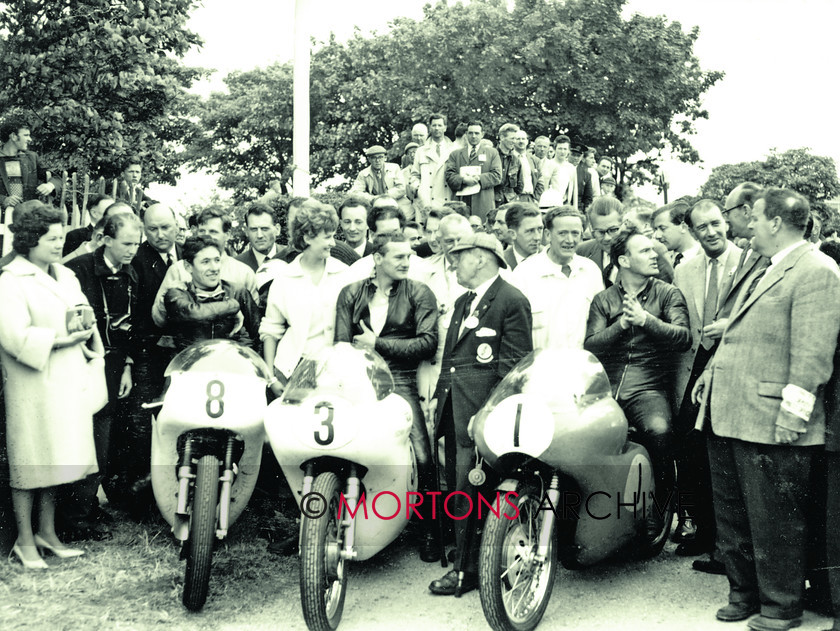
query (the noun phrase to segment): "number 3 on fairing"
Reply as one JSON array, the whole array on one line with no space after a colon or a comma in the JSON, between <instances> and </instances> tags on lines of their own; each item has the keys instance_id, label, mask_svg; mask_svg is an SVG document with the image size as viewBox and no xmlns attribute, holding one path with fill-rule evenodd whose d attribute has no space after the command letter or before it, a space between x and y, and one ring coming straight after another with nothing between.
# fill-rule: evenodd
<instances>
[{"instance_id":1,"label":"number 3 on fairing","mask_svg":"<svg viewBox=\"0 0 840 631\"><path fill-rule=\"evenodd\" d=\"M224 398L225 388L223 382L215 380L208 382L206 390L207 400L205 406L205 411L209 417L215 419L221 417L224 413Z\"/></svg>"},{"instance_id":2,"label":"number 3 on fairing","mask_svg":"<svg viewBox=\"0 0 840 631\"><path fill-rule=\"evenodd\" d=\"M327 428L327 434L326 438L322 438L320 428L314 432L314 439L317 444L324 446L331 444L334 439L334 428L333 424L334 414L334 407L328 402L324 401L315 405L314 410L315 414L321 417L325 416L320 412L326 409L326 418L322 418L320 426Z\"/></svg>"}]
</instances>

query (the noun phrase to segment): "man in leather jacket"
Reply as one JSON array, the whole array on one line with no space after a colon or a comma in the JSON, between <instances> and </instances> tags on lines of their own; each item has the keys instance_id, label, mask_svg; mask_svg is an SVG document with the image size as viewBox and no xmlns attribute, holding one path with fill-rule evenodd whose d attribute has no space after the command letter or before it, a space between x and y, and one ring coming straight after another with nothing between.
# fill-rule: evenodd
<instances>
[{"instance_id":1,"label":"man in leather jacket","mask_svg":"<svg viewBox=\"0 0 840 631\"><path fill-rule=\"evenodd\" d=\"M656 483L656 501L662 513L674 484L674 449L672 443L672 411L671 392L679 355L691 347L688 309L682 293L675 287L658 279L657 255L650 239L632 227L619 232L613 240L610 253L612 262L620 270L618 282L596 295L590 307L584 348L594 354L603 365L612 385L614 396L626 414L629 424L639 430L639 440L648 450L652 461Z\"/></svg>"},{"instance_id":2,"label":"man in leather jacket","mask_svg":"<svg viewBox=\"0 0 840 631\"><path fill-rule=\"evenodd\" d=\"M396 393L404 397L410 405L413 413L413 422L410 434L418 466L420 492L432 490L435 485L430 443L417 388L417 370L420 362L434 358L438 342L438 311L436 298L429 287L422 283L407 278L411 248L407 237L401 233L386 233L375 236L374 243L374 276L350 284L342 289L337 300L335 338L336 342L352 342L361 347L374 350L385 359L393 375ZM437 560L434 536L434 521L422 511L426 532L420 558L430 562Z\"/></svg>"},{"instance_id":3,"label":"man in leather jacket","mask_svg":"<svg viewBox=\"0 0 840 631\"><path fill-rule=\"evenodd\" d=\"M164 299L167 318L166 332L172 335L178 352L198 341L210 339L233 339L252 347L259 339L258 333L260 321L258 308L249 291L242 287L234 286L221 279L221 253L217 244L208 236L189 237L183 246L182 255L186 268L191 274L192 280L181 287L173 287L167 290Z\"/></svg>"}]
</instances>

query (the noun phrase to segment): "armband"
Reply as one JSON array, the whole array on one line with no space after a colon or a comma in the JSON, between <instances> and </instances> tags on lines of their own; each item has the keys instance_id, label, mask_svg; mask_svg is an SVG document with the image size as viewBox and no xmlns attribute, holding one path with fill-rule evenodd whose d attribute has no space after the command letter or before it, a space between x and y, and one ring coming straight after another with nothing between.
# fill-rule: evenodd
<instances>
[{"instance_id":1,"label":"armband","mask_svg":"<svg viewBox=\"0 0 840 631\"><path fill-rule=\"evenodd\" d=\"M792 384L787 384L782 391L782 399L781 408L793 415L807 422L809 420L812 413L816 398L814 395L800 387Z\"/></svg>"}]
</instances>

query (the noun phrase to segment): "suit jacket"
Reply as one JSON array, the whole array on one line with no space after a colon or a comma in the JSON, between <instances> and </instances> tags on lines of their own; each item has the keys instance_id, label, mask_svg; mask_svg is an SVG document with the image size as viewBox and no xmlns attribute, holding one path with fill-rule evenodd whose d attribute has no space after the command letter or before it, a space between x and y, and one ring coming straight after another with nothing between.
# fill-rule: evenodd
<instances>
[{"instance_id":1,"label":"suit jacket","mask_svg":"<svg viewBox=\"0 0 840 631\"><path fill-rule=\"evenodd\" d=\"M760 255L754 251L749 252L749 256L746 256L748 251L742 250L730 287L718 314L720 318L728 318L732 312L737 298L742 289L746 286L745 280L750 277L758 271L767 267L770 263L769 259Z\"/></svg>"},{"instance_id":2,"label":"suit jacket","mask_svg":"<svg viewBox=\"0 0 840 631\"><path fill-rule=\"evenodd\" d=\"M749 297L740 291L717 351L707 370L707 394L713 432L717 435L755 443L775 445L775 427L778 418L788 426L798 421L780 410L783 387L793 384L815 395L816 399L809 421L800 423L806 430L794 444L799 447L823 444L825 431L823 391L832 373L836 343L840 329L840 273L832 260L804 243L766 272ZM755 274L746 281L751 284Z\"/></svg>"},{"instance_id":3,"label":"suit jacket","mask_svg":"<svg viewBox=\"0 0 840 631\"><path fill-rule=\"evenodd\" d=\"M682 403L702 337L703 319L705 307L706 285L706 257L701 253L676 267L674 284L683 294L687 302L692 338L691 348L680 357L675 383L675 402L678 407ZM716 317L723 305L731 287L735 272L742 250L730 242L723 265L722 279L718 289L718 304L716 308Z\"/></svg>"},{"instance_id":4,"label":"suit jacket","mask_svg":"<svg viewBox=\"0 0 840 631\"><path fill-rule=\"evenodd\" d=\"M259 266L255 255L254 255L252 247L248 246L241 254L236 257L236 261L237 260L247 265L255 272L256 272Z\"/></svg>"},{"instance_id":5,"label":"suit jacket","mask_svg":"<svg viewBox=\"0 0 840 631\"><path fill-rule=\"evenodd\" d=\"M445 176L447 184L453 193L453 199L459 199L465 202L471 210L471 215L478 215L484 223L488 214L495 209L495 202L494 189L502 180L502 164L499 154L495 149L481 143L477 149L476 157L471 161L469 157L470 145L452 152L447 159L445 170ZM454 194L464 188L463 180L460 174L461 166L480 166L480 191L473 195L460 197Z\"/></svg>"},{"instance_id":6,"label":"suit jacket","mask_svg":"<svg viewBox=\"0 0 840 631\"><path fill-rule=\"evenodd\" d=\"M405 183L399 165L392 163L386 162L383 167L383 179L386 189L385 193L397 201L406 195ZM376 183L376 179L370 166L359 172L355 181L351 188L351 192L361 192L370 194L374 194Z\"/></svg>"},{"instance_id":7,"label":"suit jacket","mask_svg":"<svg viewBox=\"0 0 840 631\"><path fill-rule=\"evenodd\" d=\"M595 239L590 239L580 243L576 249L576 253L595 262L602 274L604 273L603 258L601 247ZM655 250L659 256L658 260L659 272L656 277L668 283L672 283L674 279L674 269L672 265L665 254L665 247L659 241L653 241ZM609 288L612 284L605 274L603 278L605 288Z\"/></svg>"},{"instance_id":8,"label":"suit jacket","mask_svg":"<svg viewBox=\"0 0 840 631\"><path fill-rule=\"evenodd\" d=\"M74 229L66 233L65 238L65 242L63 247L62 256L66 256L80 247L84 243L91 239L93 232L93 226L89 224L86 226Z\"/></svg>"},{"instance_id":9,"label":"suit jacket","mask_svg":"<svg viewBox=\"0 0 840 631\"><path fill-rule=\"evenodd\" d=\"M594 199L594 191L591 174L583 158L576 168L577 172L578 192L578 207L581 212L585 212Z\"/></svg>"},{"instance_id":10,"label":"suit jacket","mask_svg":"<svg viewBox=\"0 0 840 631\"><path fill-rule=\"evenodd\" d=\"M440 205L452 199L452 192L446 184L445 173L446 160L455 147L452 141L444 136L441 146L441 155L437 154L436 143L430 138L417 150L410 174L410 187L416 190L417 199L425 207L432 205Z\"/></svg>"},{"instance_id":11,"label":"suit jacket","mask_svg":"<svg viewBox=\"0 0 840 631\"><path fill-rule=\"evenodd\" d=\"M453 317L447 332L441 372L435 393L438 402L435 421L436 435L439 429L442 413L450 396L456 437L459 444L466 446L473 444L466 433L469 420L482 406L493 389L522 358L532 350L532 323L530 302L518 289L498 277L490 286L473 311L478 319L477 327L467 328L460 335L461 323L471 314L464 314L466 292L456 300L453 310Z\"/></svg>"},{"instance_id":12,"label":"suit jacket","mask_svg":"<svg viewBox=\"0 0 840 631\"><path fill-rule=\"evenodd\" d=\"M502 168L502 177L501 181L495 188L494 192L496 205L500 205L518 200L523 190L524 184L520 157L513 149L507 155L503 151L499 151Z\"/></svg>"},{"instance_id":13,"label":"suit jacket","mask_svg":"<svg viewBox=\"0 0 840 631\"><path fill-rule=\"evenodd\" d=\"M513 244L504 249L503 253L503 257L508 266L511 271L517 267L518 263L515 254L513 250Z\"/></svg>"},{"instance_id":14,"label":"suit jacket","mask_svg":"<svg viewBox=\"0 0 840 631\"><path fill-rule=\"evenodd\" d=\"M137 299L137 319L138 333L144 338L160 336L161 332L152 319L152 306L158 291L168 268L161 256L146 240L139 247L137 253L132 261L132 266L136 272L138 280ZM181 246L176 244L176 257L181 258Z\"/></svg>"},{"instance_id":15,"label":"suit jacket","mask_svg":"<svg viewBox=\"0 0 840 631\"><path fill-rule=\"evenodd\" d=\"M36 153L31 151L24 151L19 153L19 157L21 172L21 181L23 188L23 201L38 199L37 187L41 184L47 182L47 171L40 162ZM0 160L0 207L4 208L7 206L5 198L10 195L10 182L4 160ZM62 179L54 176L48 180L55 186L55 192L60 193L62 189Z\"/></svg>"}]
</instances>

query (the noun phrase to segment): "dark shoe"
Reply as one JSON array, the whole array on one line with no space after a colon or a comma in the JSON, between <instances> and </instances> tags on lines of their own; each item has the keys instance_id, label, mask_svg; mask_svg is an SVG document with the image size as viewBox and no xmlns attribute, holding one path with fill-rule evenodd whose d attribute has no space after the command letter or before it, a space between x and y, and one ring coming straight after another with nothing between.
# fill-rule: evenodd
<instances>
[{"instance_id":1,"label":"dark shoe","mask_svg":"<svg viewBox=\"0 0 840 631\"><path fill-rule=\"evenodd\" d=\"M447 554L447 558L448 562L453 563L455 563L455 560L457 552L456 548L451 548Z\"/></svg>"},{"instance_id":2,"label":"dark shoe","mask_svg":"<svg viewBox=\"0 0 840 631\"><path fill-rule=\"evenodd\" d=\"M434 581L428 586L432 594L437 595L451 596L455 595L458 582L458 572L451 570L441 578ZM465 573L461 587L460 593L465 594L476 589L478 585L477 575L469 573Z\"/></svg>"},{"instance_id":3,"label":"dark shoe","mask_svg":"<svg viewBox=\"0 0 840 631\"><path fill-rule=\"evenodd\" d=\"M435 536L431 534L426 534L423 539L419 547L419 555L422 562L429 563L433 563L441 560L441 548Z\"/></svg>"},{"instance_id":4,"label":"dark shoe","mask_svg":"<svg viewBox=\"0 0 840 631\"><path fill-rule=\"evenodd\" d=\"M728 622L743 621L759 612L760 608L757 604L739 603L731 603L719 609L716 613L717 620Z\"/></svg>"},{"instance_id":5,"label":"dark shoe","mask_svg":"<svg viewBox=\"0 0 840 631\"><path fill-rule=\"evenodd\" d=\"M71 525L65 525L58 534L60 539L65 542L86 541L101 541L111 539L113 535L108 527L100 523L93 523L85 521L80 521Z\"/></svg>"},{"instance_id":6,"label":"dark shoe","mask_svg":"<svg viewBox=\"0 0 840 631\"><path fill-rule=\"evenodd\" d=\"M800 626L802 621L801 617L786 619L769 618L761 615L748 622L748 627L757 631L783 631Z\"/></svg>"},{"instance_id":7,"label":"dark shoe","mask_svg":"<svg viewBox=\"0 0 840 631\"><path fill-rule=\"evenodd\" d=\"M722 562L712 559L698 559L693 562L692 567L695 571L711 574L722 575L726 575L726 570L725 566Z\"/></svg>"},{"instance_id":8,"label":"dark shoe","mask_svg":"<svg viewBox=\"0 0 840 631\"><path fill-rule=\"evenodd\" d=\"M693 539L691 540L686 540L679 544L675 550L675 556L685 557L698 556L709 553L714 550L714 544Z\"/></svg>"},{"instance_id":9,"label":"dark shoe","mask_svg":"<svg viewBox=\"0 0 840 631\"><path fill-rule=\"evenodd\" d=\"M299 539L298 535L294 535L282 540L272 542L268 544L267 549L269 552L283 556L290 556L298 552Z\"/></svg>"},{"instance_id":10,"label":"dark shoe","mask_svg":"<svg viewBox=\"0 0 840 631\"><path fill-rule=\"evenodd\" d=\"M690 517L686 517L685 519L680 521L671 538L671 541L677 543L689 542L694 540L696 533L696 527L693 521Z\"/></svg>"},{"instance_id":11,"label":"dark shoe","mask_svg":"<svg viewBox=\"0 0 840 631\"><path fill-rule=\"evenodd\" d=\"M803 600L803 608L826 617L833 618L834 614L833 608L830 596L825 589L816 588L812 586L805 590L805 594Z\"/></svg>"}]
</instances>

